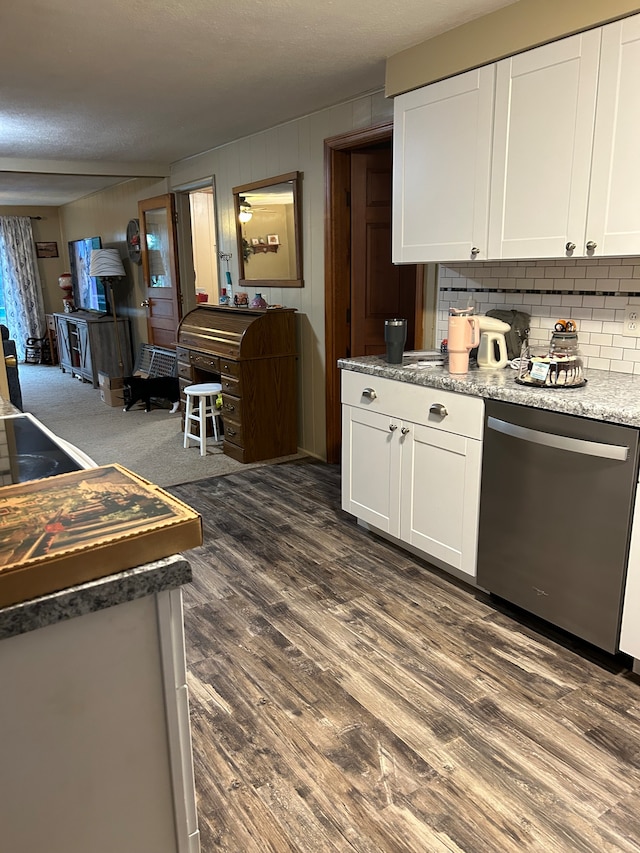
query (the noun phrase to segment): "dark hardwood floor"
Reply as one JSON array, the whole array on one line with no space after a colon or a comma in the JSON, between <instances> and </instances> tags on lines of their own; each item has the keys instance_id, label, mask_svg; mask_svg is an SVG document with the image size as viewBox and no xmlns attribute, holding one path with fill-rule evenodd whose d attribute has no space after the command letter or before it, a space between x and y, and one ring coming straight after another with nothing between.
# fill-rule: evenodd
<instances>
[{"instance_id":1,"label":"dark hardwood floor","mask_svg":"<svg viewBox=\"0 0 640 853\"><path fill-rule=\"evenodd\" d=\"M394 546L363 531L340 508L340 473L336 466L300 461L254 469L170 489L204 516L205 545L188 553L196 578L185 590L185 620L198 811L203 852L324 851L468 853L640 851L640 680L629 672L627 658L607 656L450 579Z\"/></svg>"}]
</instances>

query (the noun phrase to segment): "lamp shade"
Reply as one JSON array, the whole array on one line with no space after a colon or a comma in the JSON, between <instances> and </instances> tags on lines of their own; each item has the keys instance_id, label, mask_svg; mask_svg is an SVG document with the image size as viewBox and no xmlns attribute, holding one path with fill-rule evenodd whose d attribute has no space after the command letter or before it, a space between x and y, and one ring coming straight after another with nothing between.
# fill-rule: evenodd
<instances>
[{"instance_id":1,"label":"lamp shade","mask_svg":"<svg viewBox=\"0 0 640 853\"><path fill-rule=\"evenodd\" d=\"M125 272L119 252L116 248L92 249L90 260L90 276L105 277L125 277Z\"/></svg>"}]
</instances>

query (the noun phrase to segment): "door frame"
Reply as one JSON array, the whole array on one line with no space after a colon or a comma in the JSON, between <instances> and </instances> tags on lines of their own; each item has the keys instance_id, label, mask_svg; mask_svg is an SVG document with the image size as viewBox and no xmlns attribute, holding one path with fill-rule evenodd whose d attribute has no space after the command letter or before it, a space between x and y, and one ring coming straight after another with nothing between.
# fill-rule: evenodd
<instances>
[{"instance_id":1,"label":"door frame","mask_svg":"<svg viewBox=\"0 0 640 853\"><path fill-rule=\"evenodd\" d=\"M383 123L325 139L324 145L325 201L325 395L326 417L326 457L328 463L339 463L341 445L340 372L336 363L348 350L350 343L350 330L347 318L350 307L350 246L351 240L349 195L350 191L351 151L384 142L393 142L393 121ZM418 265L416 305L417 316L416 335L422 327L422 284L424 268ZM416 339L416 348L422 345Z\"/></svg>"}]
</instances>

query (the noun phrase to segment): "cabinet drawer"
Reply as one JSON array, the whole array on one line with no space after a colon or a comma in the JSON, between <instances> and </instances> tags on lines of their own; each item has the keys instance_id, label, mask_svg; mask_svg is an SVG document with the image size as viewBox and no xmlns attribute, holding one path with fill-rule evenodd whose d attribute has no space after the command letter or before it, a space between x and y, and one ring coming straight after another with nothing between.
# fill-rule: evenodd
<instances>
[{"instance_id":1,"label":"cabinet drawer","mask_svg":"<svg viewBox=\"0 0 640 853\"><path fill-rule=\"evenodd\" d=\"M222 408L223 416L226 420L227 416L238 421L242 421L242 402L240 398L223 393L223 403Z\"/></svg>"},{"instance_id":2,"label":"cabinet drawer","mask_svg":"<svg viewBox=\"0 0 640 853\"><path fill-rule=\"evenodd\" d=\"M191 364L195 367L211 372L220 373L219 362L219 358L215 356L194 351L190 351L189 355Z\"/></svg>"},{"instance_id":3,"label":"cabinet drawer","mask_svg":"<svg viewBox=\"0 0 640 853\"><path fill-rule=\"evenodd\" d=\"M420 386L347 370L342 370L342 403L355 406L403 420L480 440L483 434L484 402L480 399L455 392ZM365 389L370 389L376 395L372 398L363 394ZM443 414L437 414L434 407L443 407Z\"/></svg>"},{"instance_id":4,"label":"cabinet drawer","mask_svg":"<svg viewBox=\"0 0 640 853\"><path fill-rule=\"evenodd\" d=\"M223 416L224 430L224 440L240 447L244 447L244 443L242 425L240 421L226 415Z\"/></svg>"},{"instance_id":5,"label":"cabinet drawer","mask_svg":"<svg viewBox=\"0 0 640 853\"><path fill-rule=\"evenodd\" d=\"M228 394L240 397L241 395L241 379L222 374L221 377L222 390L224 394Z\"/></svg>"},{"instance_id":6,"label":"cabinet drawer","mask_svg":"<svg viewBox=\"0 0 640 853\"><path fill-rule=\"evenodd\" d=\"M220 364L219 372L228 376L237 377L239 378L241 374L241 366L239 362L228 359L222 358L219 360Z\"/></svg>"},{"instance_id":7,"label":"cabinet drawer","mask_svg":"<svg viewBox=\"0 0 640 853\"><path fill-rule=\"evenodd\" d=\"M178 376L184 378L188 379L192 382L192 367L190 363L178 359L177 368Z\"/></svg>"}]
</instances>

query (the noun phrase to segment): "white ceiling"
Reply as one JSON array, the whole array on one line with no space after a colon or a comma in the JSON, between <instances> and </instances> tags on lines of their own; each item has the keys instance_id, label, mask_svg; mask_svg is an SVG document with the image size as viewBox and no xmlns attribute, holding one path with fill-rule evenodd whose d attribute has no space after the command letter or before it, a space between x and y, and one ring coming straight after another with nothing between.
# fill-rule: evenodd
<instances>
[{"instance_id":1,"label":"white ceiling","mask_svg":"<svg viewBox=\"0 0 640 853\"><path fill-rule=\"evenodd\" d=\"M0 205L59 205L86 195L124 177L166 174L170 163L382 87L387 56L507 4L514 0L285 0L105 0L21 0L4 6L0 31Z\"/></svg>"}]
</instances>

